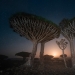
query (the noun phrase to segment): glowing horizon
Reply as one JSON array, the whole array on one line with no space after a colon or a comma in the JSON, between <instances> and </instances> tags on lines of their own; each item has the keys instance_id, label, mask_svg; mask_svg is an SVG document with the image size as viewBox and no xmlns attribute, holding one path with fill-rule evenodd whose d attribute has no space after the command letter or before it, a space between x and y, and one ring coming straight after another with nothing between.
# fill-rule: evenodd
<instances>
[{"instance_id":1,"label":"glowing horizon","mask_svg":"<svg viewBox=\"0 0 75 75\"><path fill-rule=\"evenodd\" d=\"M44 55L47 55L45 54L49 55L53 55L55 57L53 58L60 57L61 53L62 55L62 50L60 49L56 43L56 40L60 40L59 41L63 38L64 39L66 39L66 40L68 43L68 44L65 50L64 49L64 54L67 54L67 57L70 57L71 55L70 51L70 47L68 40L65 38L61 35L60 36L60 37L56 39L54 39L46 43L45 44L44 51ZM36 57L39 57L40 56L39 52L40 54L40 44L39 47L37 51Z\"/></svg>"}]
</instances>

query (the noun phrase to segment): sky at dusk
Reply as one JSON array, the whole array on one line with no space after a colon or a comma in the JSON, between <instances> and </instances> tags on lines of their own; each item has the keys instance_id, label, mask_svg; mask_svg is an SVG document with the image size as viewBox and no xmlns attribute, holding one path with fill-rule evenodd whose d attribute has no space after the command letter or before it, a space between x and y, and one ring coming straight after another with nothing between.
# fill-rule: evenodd
<instances>
[{"instance_id":1,"label":"sky at dusk","mask_svg":"<svg viewBox=\"0 0 75 75\"><path fill-rule=\"evenodd\" d=\"M15 54L16 53L20 52L21 51L32 52L33 45L31 41L26 39L26 38L18 36L20 35L14 32L13 31L9 26L9 19L12 15L13 14L17 13L18 12L24 12L37 15L38 16L40 16L49 20L50 20L58 25L61 21L63 18L67 18L70 19L74 17L75 17L75 0L0 0L0 54L2 54L6 55L11 58L16 57ZM61 51L56 43L56 40L60 40L61 38L65 38L61 35L60 36L58 39L54 38L56 39L50 41L45 44L44 54L55 55L57 57L62 54L62 51ZM65 48L65 52L69 57L70 55L70 49L69 42L66 40L68 43L68 45L66 49ZM39 57L40 48L40 44L38 44L38 47L36 57Z\"/></svg>"}]
</instances>

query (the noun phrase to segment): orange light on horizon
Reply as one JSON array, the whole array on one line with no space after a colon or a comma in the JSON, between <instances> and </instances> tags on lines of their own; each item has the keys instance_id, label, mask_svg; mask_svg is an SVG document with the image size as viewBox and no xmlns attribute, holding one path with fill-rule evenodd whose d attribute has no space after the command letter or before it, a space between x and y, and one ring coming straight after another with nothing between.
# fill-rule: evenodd
<instances>
[{"instance_id":1,"label":"orange light on horizon","mask_svg":"<svg viewBox=\"0 0 75 75\"><path fill-rule=\"evenodd\" d=\"M52 55L55 57L53 58L58 57L59 57L59 53L55 52L52 52Z\"/></svg>"},{"instance_id":2,"label":"orange light on horizon","mask_svg":"<svg viewBox=\"0 0 75 75\"><path fill-rule=\"evenodd\" d=\"M54 53L53 56L56 57L56 53Z\"/></svg>"}]
</instances>

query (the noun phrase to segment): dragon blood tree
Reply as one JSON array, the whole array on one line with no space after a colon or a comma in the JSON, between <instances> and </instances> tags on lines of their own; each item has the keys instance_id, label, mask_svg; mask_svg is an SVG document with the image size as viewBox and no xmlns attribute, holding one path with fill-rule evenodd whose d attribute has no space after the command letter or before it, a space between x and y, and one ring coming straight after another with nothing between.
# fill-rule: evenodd
<instances>
[{"instance_id":1,"label":"dragon blood tree","mask_svg":"<svg viewBox=\"0 0 75 75\"><path fill-rule=\"evenodd\" d=\"M72 62L72 67L75 67L75 55L74 46L73 42L75 37L75 18L74 18L70 20L67 19L63 19L60 23L59 25L61 29L61 32L65 38L69 41L70 45L71 56Z\"/></svg>"},{"instance_id":2,"label":"dragon blood tree","mask_svg":"<svg viewBox=\"0 0 75 75\"><path fill-rule=\"evenodd\" d=\"M15 56L19 56L23 57L23 61L26 61L26 57L30 57L28 56L32 53L26 52L22 52L24 51L20 52L19 52L15 54Z\"/></svg>"},{"instance_id":3,"label":"dragon blood tree","mask_svg":"<svg viewBox=\"0 0 75 75\"><path fill-rule=\"evenodd\" d=\"M60 41L56 41L57 44L62 51L62 53L64 61L65 66L67 69L67 66L65 58L64 51L67 46L68 42L65 42L65 39L61 39Z\"/></svg>"},{"instance_id":4,"label":"dragon blood tree","mask_svg":"<svg viewBox=\"0 0 75 75\"><path fill-rule=\"evenodd\" d=\"M54 35L56 38L56 35L59 36L60 32L60 30L57 25L56 27L56 24L52 23L54 22L48 21L45 19L41 17L31 14L21 12L21 13L14 14L14 15L10 17L9 22L10 20L10 27L13 28L14 31L18 33L22 36L32 41L33 43L33 47L32 52L28 61L29 61L28 64L30 61L30 66L33 62L34 58L36 54L37 49L37 45L38 43L42 43L46 41L48 41L54 38ZM56 34L54 33L58 33ZM41 54L42 56L42 53Z\"/></svg>"}]
</instances>

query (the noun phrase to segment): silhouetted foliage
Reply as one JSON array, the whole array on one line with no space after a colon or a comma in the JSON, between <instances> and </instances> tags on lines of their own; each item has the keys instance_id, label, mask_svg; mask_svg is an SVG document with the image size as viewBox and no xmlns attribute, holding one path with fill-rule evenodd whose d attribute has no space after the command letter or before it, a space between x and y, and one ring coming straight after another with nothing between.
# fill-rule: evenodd
<instances>
[{"instance_id":1,"label":"silhouetted foliage","mask_svg":"<svg viewBox=\"0 0 75 75\"><path fill-rule=\"evenodd\" d=\"M65 55L64 53L64 57L67 57L66 53ZM59 56L63 58L63 55L61 55Z\"/></svg>"},{"instance_id":2,"label":"silhouetted foliage","mask_svg":"<svg viewBox=\"0 0 75 75\"><path fill-rule=\"evenodd\" d=\"M59 24L60 28L63 29L68 26L68 25L70 21L67 19L63 19Z\"/></svg>"},{"instance_id":3,"label":"silhouetted foliage","mask_svg":"<svg viewBox=\"0 0 75 75\"><path fill-rule=\"evenodd\" d=\"M28 56L32 53L26 52L19 52L14 55L17 56L15 55L19 56L24 57L30 57Z\"/></svg>"},{"instance_id":4,"label":"silhouetted foliage","mask_svg":"<svg viewBox=\"0 0 75 75\"><path fill-rule=\"evenodd\" d=\"M71 20L70 18L70 22L71 24L74 20L75 23L75 18L74 16Z\"/></svg>"},{"instance_id":5,"label":"silhouetted foliage","mask_svg":"<svg viewBox=\"0 0 75 75\"><path fill-rule=\"evenodd\" d=\"M16 53L15 56L19 56L23 57L23 61L25 61L26 57L30 57L28 56L32 53L26 52L18 52L20 53Z\"/></svg>"},{"instance_id":6,"label":"silhouetted foliage","mask_svg":"<svg viewBox=\"0 0 75 75\"><path fill-rule=\"evenodd\" d=\"M43 56L44 60L50 60L55 56L49 55L45 55Z\"/></svg>"}]
</instances>

